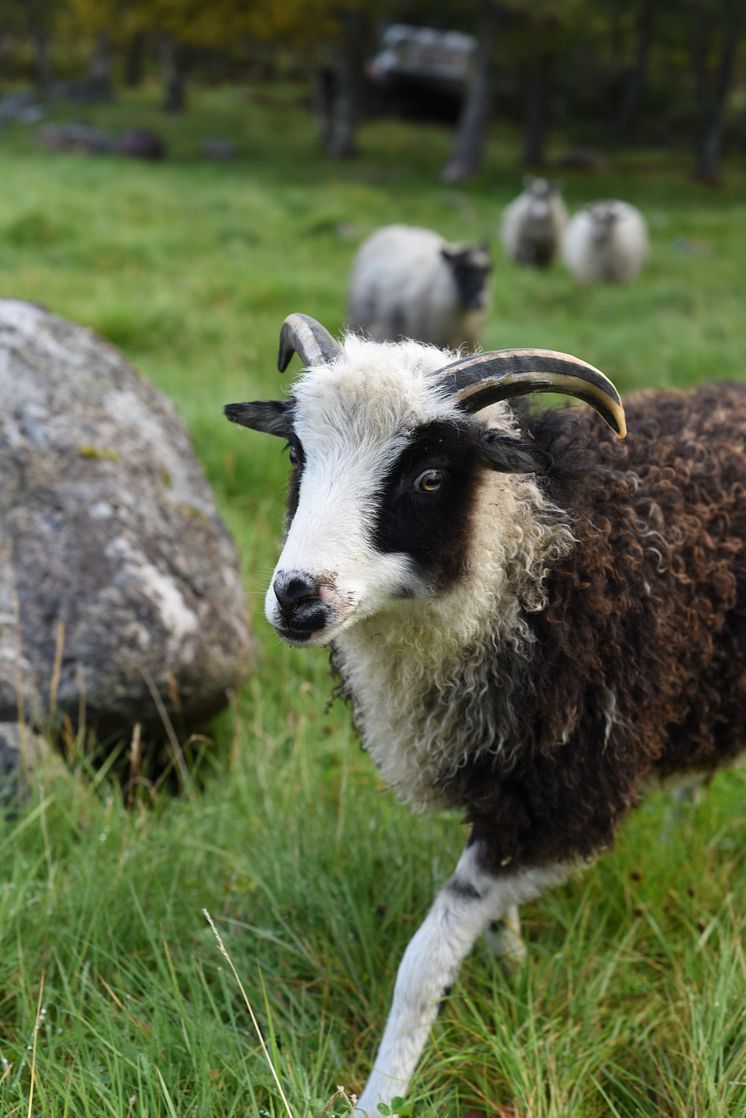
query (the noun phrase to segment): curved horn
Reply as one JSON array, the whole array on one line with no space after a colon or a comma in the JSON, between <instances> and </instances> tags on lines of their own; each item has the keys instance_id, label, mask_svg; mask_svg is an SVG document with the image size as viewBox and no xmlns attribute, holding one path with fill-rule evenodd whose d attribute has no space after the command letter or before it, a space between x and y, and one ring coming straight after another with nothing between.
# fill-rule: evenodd
<instances>
[{"instance_id":1,"label":"curved horn","mask_svg":"<svg viewBox=\"0 0 746 1118\"><path fill-rule=\"evenodd\" d=\"M320 323L310 316L300 313L292 313L286 317L281 329L278 359L278 367L281 373L285 371L294 353L297 352L306 367L329 363L342 353L342 347Z\"/></svg>"},{"instance_id":2,"label":"curved horn","mask_svg":"<svg viewBox=\"0 0 746 1118\"><path fill-rule=\"evenodd\" d=\"M549 350L518 349L494 351L460 359L438 370L433 376L458 406L471 414L497 401L535 392L555 392L577 397L593 407L620 438L626 436L626 424L622 401L613 383L601 372L589 364L571 355Z\"/></svg>"}]
</instances>

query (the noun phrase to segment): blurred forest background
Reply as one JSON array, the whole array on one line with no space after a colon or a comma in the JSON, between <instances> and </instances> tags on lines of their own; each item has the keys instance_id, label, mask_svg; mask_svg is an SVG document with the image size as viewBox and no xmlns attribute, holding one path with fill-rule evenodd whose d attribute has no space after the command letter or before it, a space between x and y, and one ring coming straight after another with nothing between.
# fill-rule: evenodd
<instances>
[{"instance_id":1,"label":"blurred forest background","mask_svg":"<svg viewBox=\"0 0 746 1118\"><path fill-rule=\"evenodd\" d=\"M447 0L382 0L377 4L316 0L216 0L208 4L190 0L3 0L0 4L0 72L5 83L33 80L42 98L88 101L110 97L119 85L134 89L157 69L161 75L163 108L173 113L187 110L190 86L250 80L300 79L309 85L326 155L346 158L356 152L358 123L365 112L406 107L425 115L456 115L455 143L442 172L446 181L460 182L479 169L490 117L516 125L521 131L520 160L529 167L545 166L553 132L562 131L576 145L598 144L604 149L629 142L690 150L694 175L705 181L718 182L725 147L746 148L746 75L739 49L746 27L746 8L740 0L466 0L457 6ZM382 30L393 23L447 29L473 36L472 44L461 44L463 67L444 57L442 43L429 51L431 85L425 80L428 62L411 58L392 73L385 57L377 68L366 64L380 52Z\"/></svg>"}]
</instances>

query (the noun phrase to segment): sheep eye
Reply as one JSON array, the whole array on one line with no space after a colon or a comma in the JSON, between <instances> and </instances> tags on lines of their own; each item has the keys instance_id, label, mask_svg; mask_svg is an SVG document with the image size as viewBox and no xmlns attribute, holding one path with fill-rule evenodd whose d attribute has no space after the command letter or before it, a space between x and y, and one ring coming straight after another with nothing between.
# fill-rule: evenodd
<instances>
[{"instance_id":1,"label":"sheep eye","mask_svg":"<svg viewBox=\"0 0 746 1118\"><path fill-rule=\"evenodd\" d=\"M445 476L442 470L428 469L418 475L414 483L414 487L419 491L425 493L435 493L441 489Z\"/></svg>"},{"instance_id":2,"label":"sheep eye","mask_svg":"<svg viewBox=\"0 0 746 1118\"><path fill-rule=\"evenodd\" d=\"M285 448L288 452L289 462L295 468L302 462L303 456L302 450L299 443L294 440L288 442Z\"/></svg>"}]
</instances>

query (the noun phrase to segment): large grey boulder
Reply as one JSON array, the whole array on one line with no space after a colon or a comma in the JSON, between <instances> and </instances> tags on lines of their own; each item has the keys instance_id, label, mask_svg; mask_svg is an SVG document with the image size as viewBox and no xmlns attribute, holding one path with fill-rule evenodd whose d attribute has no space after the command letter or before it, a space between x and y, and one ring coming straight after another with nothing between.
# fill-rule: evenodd
<instances>
[{"instance_id":1,"label":"large grey boulder","mask_svg":"<svg viewBox=\"0 0 746 1118\"><path fill-rule=\"evenodd\" d=\"M25 302L0 299L0 722L16 722L22 705L24 720L42 729L64 714L76 725L83 710L86 724L102 734L129 734L135 722L154 729L162 722L161 703L184 732L195 728L220 709L248 669L251 643L235 548L219 516L183 424L170 403L136 373L116 349L89 331Z\"/></svg>"}]
</instances>

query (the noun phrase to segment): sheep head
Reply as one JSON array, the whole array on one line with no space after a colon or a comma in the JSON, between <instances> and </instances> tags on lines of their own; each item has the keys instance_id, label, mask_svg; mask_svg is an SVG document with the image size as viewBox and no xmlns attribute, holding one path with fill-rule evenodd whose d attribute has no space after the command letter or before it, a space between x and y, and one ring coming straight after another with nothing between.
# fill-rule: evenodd
<instances>
[{"instance_id":1,"label":"sheep head","mask_svg":"<svg viewBox=\"0 0 746 1118\"><path fill-rule=\"evenodd\" d=\"M492 263L487 242L479 244L462 244L458 243L444 244L441 250L441 256L450 268L457 294L459 304L463 310L484 311L487 306L488 297L489 275L492 269Z\"/></svg>"},{"instance_id":2,"label":"sheep head","mask_svg":"<svg viewBox=\"0 0 746 1118\"><path fill-rule=\"evenodd\" d=\"M612 238L615 228L621 220L622 212L616 202L610 202L590 203L586 208L592 223L592 238L594 243L600 245L605 244Z\"/></svg>"},{"instance_id":3,"label":"sheep head","mask_svg":"<svg viewBox=\"0 0 746 1118\"><path fill-rule=\"evenodd\" d=\"M356 623L406 603L432 601L451 592L473 566L474 525L489 477L543 473L551 465L545 450L520 436L514 415L504 402L509 397L543 391L561 392L581 398L593 406L619 435L624 433L624 415L617 391L603 374L571 356L540 350L499 351L456 360L453 354L414 342L374 343L350 334L341 346L319 324L304 316L290 315L282 328L279 365L284 370L294 349L307 365L288 399L229 405L225 411L231 421L287 439L293 470L288 499L286 539L265 600L266 616L281 637L293 644L327 644ZM500 504L511 505L507 479L490 496L490 508L497 508L495 531L499 536Z\"/></svg>"}]
</instances>

